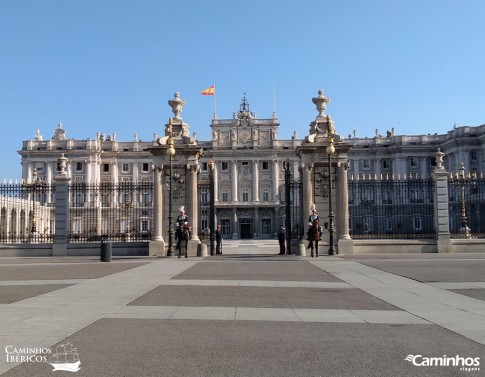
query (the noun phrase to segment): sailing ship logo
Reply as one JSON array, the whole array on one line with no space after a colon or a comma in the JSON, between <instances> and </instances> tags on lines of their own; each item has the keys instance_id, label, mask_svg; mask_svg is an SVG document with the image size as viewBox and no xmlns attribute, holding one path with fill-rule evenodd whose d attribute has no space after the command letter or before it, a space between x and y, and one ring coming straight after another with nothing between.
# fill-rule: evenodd
<instances>
[{"instance_id":1,"label":"sailing ship logo","mask_svg":"<svg viewBox=\"0 0 485 377\"><path fill-rule=\"evenodd\" d=\"M60 345L56 347L56 352L52 354L50 358L48 363L54 367L53 371L63 371L76 372L80 370L80 364L81 364L78 353L76 348L73 348L72 344L68 342L68 343Z\"/></svg>"}]
</instances>

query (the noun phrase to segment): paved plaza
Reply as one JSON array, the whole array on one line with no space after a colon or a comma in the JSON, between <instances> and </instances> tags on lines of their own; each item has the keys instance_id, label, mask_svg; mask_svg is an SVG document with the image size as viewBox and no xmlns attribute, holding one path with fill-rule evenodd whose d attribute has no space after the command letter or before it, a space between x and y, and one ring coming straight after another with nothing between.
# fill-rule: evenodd
<instances>
[{"instance_id":1,"label":"paved plaza","mask_svg":"<svg viewBox=\"0 0 485 377\"><path fill-rule=\"evenodd\" d=\"M277 241L240 240L224 243L223 254L204 258L154 258L150 257L114 258L109 264L92 257L0 258L0 374L7 377L30 376L264 376L485 376L485 254L405 254L401 253L346 256L301 257L292 255L278 255ZM76 371L56 370L54 356L59 360L66 344L77 352L63 352L79 359ZM62 365L72 364L75 360L67 360Z\"/></svg>"}]
</instances>

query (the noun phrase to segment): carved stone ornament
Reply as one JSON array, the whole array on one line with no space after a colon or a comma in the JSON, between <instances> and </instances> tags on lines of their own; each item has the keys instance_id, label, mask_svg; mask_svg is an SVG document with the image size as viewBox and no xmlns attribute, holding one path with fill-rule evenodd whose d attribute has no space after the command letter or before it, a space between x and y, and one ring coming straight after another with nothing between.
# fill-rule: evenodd
<instances>
[{"instance_id":1,"label":"carved stone ornament","mask_svg":"<svg viewBox=\"0 0 485 377\"><path fill-rule=\"evenodd\" d=\"M168 101L168 103L171 107L176 119L181 119L180 114L182 111L183 107L186 103L186 100L178 98L181 96L180 95L178 92L174 93L174 98Z\"/></svg>"},{"instance_id":2,"label":"carved stone ornament","mask_svg":"<svg viewBox=\"0 0 485 377\"><path fill-rule=\"evenodd\" d=\"M440 148L438 148L436 154L435 152L436 164L436 169L444 169L443 165L442 167L443 159L445 154L442 152L441 152Z\"/></svg>"},{"instance_id":3,"label":"carved stone ornament","mask_svg":"<svg viewBox=\"0 0 485 377\"><path fill-rule=\"evenodd\" d=\"M51 138L54 140L66 140L66 131L63 129L62 124L63 123L59 122L58 127L55 131L54 136Z\"/></svg>"},{"instance_id":4,"label":"carved stone ornament","mask_svg":"<svg viewBox=\"0 0 485 377\"><path fill-rule=\"evenodd\" d=\"M319 113L319 116L325 116L324 112L326 108L327 103L330 102L330 98L324 96L323 94L323 90L320 89L318 92L318 97L316 97L312 98L312 102L316 105L316 108Z\"/></svg>"}]
</instances>

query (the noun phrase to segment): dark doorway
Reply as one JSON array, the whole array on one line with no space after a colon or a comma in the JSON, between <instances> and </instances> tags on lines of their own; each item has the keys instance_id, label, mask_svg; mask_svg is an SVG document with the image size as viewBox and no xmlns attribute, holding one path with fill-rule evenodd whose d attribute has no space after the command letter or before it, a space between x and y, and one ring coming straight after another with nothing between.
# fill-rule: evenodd
<instances>
[{"instance_id":1,"label":"dark doorway","mask_svg":"<svg viewBox=\"0 0 485 377\"><path fill-rule=\"evenodd\" d=\"M240 237L243 238L252 238L251 235L251 224L247 224L244 223L240 224Z\"/></svg>"}]
</instances>

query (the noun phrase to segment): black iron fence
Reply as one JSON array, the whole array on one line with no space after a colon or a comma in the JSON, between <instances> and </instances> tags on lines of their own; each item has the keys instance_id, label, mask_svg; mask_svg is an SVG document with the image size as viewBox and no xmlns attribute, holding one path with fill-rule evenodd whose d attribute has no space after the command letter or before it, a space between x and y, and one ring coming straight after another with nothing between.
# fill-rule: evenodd
<instances>
[{"instance_id":1,"label":"black iron fence","mask_svg":"<svg viewBox=\"0 0 485 377\"><path fill-rule=\"evenodd\" d=\"M298 181L290 181L290 207L291 229L291 239L299 239L303 238L305 232L306 232L304 228L306 224L303 217L303 209L302 205L303 199L302 183Z\"/></svg>"},{"instance_id":2,"label":"black iron fence","mask_svg":"<svg viewBox=\"0 0 485 377\"><path fill-rule=\"evenodd\" d=\"M435 238L433 198L434 181L430 179L409 179L407 180L349 180L348 184L350 225L350 234L353 239L424 239Z\"/></svg>"},{"instance_id":3,"label":"black iron fence","mask_svg":"<svg viewBox=\"0 0 485 377\"><path fill-rule=\"evenodd\" d=\"M104 240L129 242L134 241L147 241L151 239L153 219L153 184L149 182L136 183L126 182L114 183L104 183L93 185L89 185L82 183L77 183L69 185L70 199L70 219L69 242L97 242Z\"/></svg>"},{"instance_id":4,"label":"black iron fence","mask_svg":"<svg viewBox=\"0 0 485 377\"><path fill-rule=\"evenodd\" d=\"M198 213L199 225L198 234L202 241L206 241L208 242L211 230L213 233L215 230L210 229L210 184L198 184L198 194L199 204Z\"/></svg>"},{"instance_id":5,"label":"black iron fence","mask_svg":"<svg viewBox=\"0 0 485 377\"><path fill-rule=\"evenodd\" d=\"M451 238L485 238L485 178L469 177L456 178L448 180L449 205L450 227Z\"/></svg>"},{"instance_id":6,"label":"black iron fence","mask_svg":"<svg viewBox=\"0 0 485 377\"><path fill-rule=\"evenodd\" d=\"M55 209L54 204L55 186L40 181L36 181L28 184L0 184L0 243L52 243L55 220Z\"/></svg>"}]
</instances>

